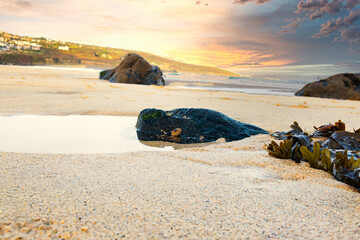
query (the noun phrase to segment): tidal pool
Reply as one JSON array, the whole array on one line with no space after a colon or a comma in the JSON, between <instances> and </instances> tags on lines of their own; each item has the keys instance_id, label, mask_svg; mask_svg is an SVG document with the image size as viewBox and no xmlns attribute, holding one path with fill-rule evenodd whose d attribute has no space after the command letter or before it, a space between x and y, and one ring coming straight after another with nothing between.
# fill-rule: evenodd
<instances>
[{"instance_id":1,"label":"tidal pool","mask_svg":"<svg viewBox=\"0 0 360 240\"><path fill-rule=\"evenodd\" d=\"M117 153L141 151L171 151L174 147L168 147L158 148L145 145L138 140L135 126L137 117L110 116L95 116L81 115L59 116L23 115L17 115L13 116L0 116L0 151L7 152L34 153L53 153L51 154L74 153L84 154L93 153Z\"/></svg>"}]
</instances>

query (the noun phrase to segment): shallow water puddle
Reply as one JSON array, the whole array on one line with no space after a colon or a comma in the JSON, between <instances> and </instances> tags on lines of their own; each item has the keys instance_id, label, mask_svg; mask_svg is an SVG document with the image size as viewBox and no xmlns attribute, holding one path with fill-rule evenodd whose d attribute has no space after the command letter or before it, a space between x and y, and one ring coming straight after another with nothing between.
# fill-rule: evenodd
<instances>
[{"instance_id":1,"label":"shallow water puddle","mask_svg":"<svg viewBox=\"0 0 360 240\"><path fill-rule=\"evenodd\" d=\"M59 116L19 115L17 116L0 116L0 151L9 152L35 153L118 153L140 151L169 151L174 149L172 147L158 148L147 146L139 142L137 137L135 125L137 120L137 117L107 116L89 116L81 115Z\"/></svg>"}]
</instances>

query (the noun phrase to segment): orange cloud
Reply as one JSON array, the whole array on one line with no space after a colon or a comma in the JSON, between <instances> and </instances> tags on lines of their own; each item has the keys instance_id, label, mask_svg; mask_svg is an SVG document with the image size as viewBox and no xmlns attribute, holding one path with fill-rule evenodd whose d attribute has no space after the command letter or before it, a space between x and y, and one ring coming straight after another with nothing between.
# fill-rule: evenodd
<instances>
[{"instance_id":1,"label":"orange cloud","mask_svg":"<svg viewBox=\"0 0 360 240\"><path fill-rule=\"evenodd\" d=\"M189 48L184 50L176 51L171 51L167 54L171 56L176 56L175 59L181 61L192 64L196 64L210 66L214 67L229 68L243 67L266 66L280 66L288 64L295 62L295 60L289 59L277 59L276 55L271 53L267 53L260 50L252 50L240 49L236 47L227 46L221 45L215 43L211 43L206 46L199 47L195 48Z\"/></svg>"}]
</instances>

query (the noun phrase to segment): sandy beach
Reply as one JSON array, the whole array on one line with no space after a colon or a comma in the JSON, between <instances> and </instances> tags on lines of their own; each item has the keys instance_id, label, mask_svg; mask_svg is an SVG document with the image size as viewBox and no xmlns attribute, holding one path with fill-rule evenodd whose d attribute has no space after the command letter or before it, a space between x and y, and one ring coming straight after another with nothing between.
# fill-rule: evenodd
<instances>
[{"instance_id":1,"label":"sandy beach","mask_svg":"<svg viewBox=\"0 0 360 240\"><path fill-rule=\"evenodd\" d=\"M146 151L111 154L26 154L19 152L0 152L0 239L15 239L19 237L26 239L195 239L295 239L360 239L360 193L353 188L332 178L330 174L309 167L307 163L297 164L291 161L271 158L263 146L273 140L269 135L259 135L235 142L221 142L202 147L194 147L171 151ZM360 128L360 102L340 100L264 95L253 95L234 92L211 91L181 88L171 85L165 87L116 84L98 80L98 72L81 70L0 66L0 115L7 116L28 114L45 115L91 115L136 116L145 108L157 108L168 110L179 108L207 108L221 112L239 121L252 124L272 132L289 130L295 120L306 131L311 132L314 127L341 119L349 130Z\"/></svg>"}]
</instances>

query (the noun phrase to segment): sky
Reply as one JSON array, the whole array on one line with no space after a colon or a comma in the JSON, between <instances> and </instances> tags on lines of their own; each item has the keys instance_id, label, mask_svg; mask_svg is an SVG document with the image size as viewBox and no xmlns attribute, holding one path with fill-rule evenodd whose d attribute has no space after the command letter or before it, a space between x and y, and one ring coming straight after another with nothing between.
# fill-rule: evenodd
<instances>
[{"instance_id":1,"label":"sky","mask_svg":"<svg viewBox=\"0 0 360 240\"><path fill-rule=\"evenodd\" d=\"M317 66L322 72L351 71L360 72L360 0L208 0L204 1L188 0L101 0L0 0L0 30L16 34L37 37L46 37L59 40L149 52L158 55L188 63L218 67L240 72L248 73L269 70L287 71L292 65L297 72L304 66Z\"/></svg>"}]
</instances>

